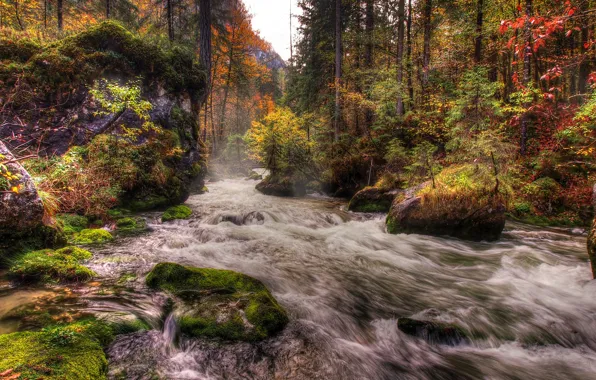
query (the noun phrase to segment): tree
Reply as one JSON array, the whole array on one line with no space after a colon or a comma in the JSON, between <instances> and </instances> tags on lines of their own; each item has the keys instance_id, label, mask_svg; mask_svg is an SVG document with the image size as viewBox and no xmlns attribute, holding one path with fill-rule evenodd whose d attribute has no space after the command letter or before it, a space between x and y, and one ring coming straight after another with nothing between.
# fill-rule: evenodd
<instances>
[{"instance_id":1,"label":"tree","mask_svg":"<svg viewBox=\"0 0 596 380\"><path fill-rule=\"evenodd\" d=\"M403 76L403 72L404 66L403 62L404 44L405 15L405 0L399 0L398 7L398 20L397 63L397 82L399 87L396 111L398 116L402 116L404 113L404 105L402 92Z\"/></svg>"},{"instance_id":2,"label":"tree","mask_svg":"<svg viewBox=\"0 0 596 380\"><path fill-rule=\"evenodd\" d=\"M342 14L341 0L335 0L335 97L334 120L334 140L335 142L339 141L339 137L341 124L341 90L342 68L342 33L341 12Z\"/></svg>"}]
</instances>

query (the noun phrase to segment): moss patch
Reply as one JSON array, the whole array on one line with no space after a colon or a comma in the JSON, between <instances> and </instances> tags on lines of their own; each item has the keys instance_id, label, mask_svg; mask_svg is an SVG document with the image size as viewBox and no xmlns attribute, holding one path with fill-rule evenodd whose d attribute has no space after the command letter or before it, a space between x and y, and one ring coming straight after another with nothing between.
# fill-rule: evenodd
<instances>
[{"instance_id":1,"label":"moss patch","mask_svg":"<svg viewBox=\"0 0 596 380\"><path fill-rule=\"evenodd\" d=\"M125 235L140 233L146 230L147 226L146 222L143 218L131 217L126 217L117 220L116 223L117 228L117 232L123 234L127 234Z\"/></svg>"},{"instance_id":2,"label":"moss patch","mask_svg":"<svg viewBox=\"0 0 596 380\"><path fill-rule=\"evenodd\" d=\"M177 205L179 206L174 206L166 210L162 216L162 221L164 222L179 219L188 219L192 214L192 210L187 206L181 205Z\"/></svg>"},{"instance_id":3,"label":"moss patch","mask_svg":"<svg viewBox=\"0 0 596 380\"><path fill-rule=\"evenodd\" d=\"M105 379L107 371L107 361L100 342L86 334L80 333L75 330L64 330L58 330L38 332L23 332L4 335L0 335L0 373L11 370L11 374L20 374L20 379Z\"/></svg>"},{"instance_id":4,"label":"moss patch","mask_svg":"<svg viewBox=\"0 0 596 380\"><path fill-rule=\"evenodd\" d=\"M67 282L86 281L92 278L96 274L92 271L79 263L82 260L89 259L92 253L76 247L67 247L56 251L50 250L44 250L29 252L16 260L9 270L9 277L28 282Z\"/></svg>"},{"instance_id":5,"label":"moss patch","mask_svg":"<svg viewBox=\"0 0 596 380\"><path fill-rule=\"evenodd\" d=\"M73 240L74 244L80 244L84 245L97 244L105 243L113 240L112 234L108 231L101 229L86 229L77 234L76 234Z\"/></svg>"},{"instance_id":6,"label":"moss patch","mask_svg":"<svg viewBox=\"0 0 596 380\"><path fill-rule=\"evenodd\" d=\"M348 206L348 210L356 212L365 212L369 213L378 212L388 212L390 208L395 195L375 187L368 187L355 194Z\"/></svg>"},{"instance_id":7,"label":"moss patch","mask_svg":"<svg viewBox=\"0 0 596 380\"><path fill-rule=\"evenodd\" d=\"M287 314L261 282L243 274L226 270L187 267L171 263L162 263L155 266L146 278L146 282L149 287L162 290L170 293L182 301L178 306L178 320L182 332L192 336L202 336L234 340L255 341L264 339L282 330L288 322Z\"/></svg>"},{"instance_id":8,"label":"moss patch","mask_svg":"<svg viewBox=\"0 0 596 380\"><path fill-rule=\"evenodd\" d=\"M74 214L60 214L56 216L59 227L60 225L65 233L70 235L81 232L82 230L87 228L89 224L89 221L86 217Z\"/></svg>"}]
</instances>

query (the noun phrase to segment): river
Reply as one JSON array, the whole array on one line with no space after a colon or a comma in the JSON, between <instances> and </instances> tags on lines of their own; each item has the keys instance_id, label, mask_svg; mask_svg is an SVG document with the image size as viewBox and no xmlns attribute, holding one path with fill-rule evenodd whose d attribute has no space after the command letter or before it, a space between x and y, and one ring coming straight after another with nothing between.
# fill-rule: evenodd
<instances>
[{"instance_id":1,"label":"river","mask_svg":"<svg viewBox=\"0 0 596 380\"><path fill-rule=\"evenodd\" d=\"M501 240L495 243L475 243L417 235L390 235L384 232L384 216L355 214L344 211L346 203L323 197L292 199L265 196L254 190L255 181L231 179L209 184L210 193L191 196L187 203L195 212L190 220L159 224L159 213L144 213L153 231L140 236L121 239L96 251L89 266L99 274L101 281L115 281L125 274L130 278L127 288L112 294L88 292L86 307L97 312L130 312L151 322L156 329L118 337L108 350L111 378L154 379L596 379L596 283L591 278L585 247L586 237L563 230L543 230L509 222ZM238 271L262 280L288 312L292 321L280 335L259 344L238 343L228 344L177 337L175 323L170 319L163 328L160 321L163 298L144 289L143 276L157 263L164 261ZM433 344L398 331L397 321L401 316L455 323L473 334L470 342L454 346Z\"/></svg>"}]
</instances>

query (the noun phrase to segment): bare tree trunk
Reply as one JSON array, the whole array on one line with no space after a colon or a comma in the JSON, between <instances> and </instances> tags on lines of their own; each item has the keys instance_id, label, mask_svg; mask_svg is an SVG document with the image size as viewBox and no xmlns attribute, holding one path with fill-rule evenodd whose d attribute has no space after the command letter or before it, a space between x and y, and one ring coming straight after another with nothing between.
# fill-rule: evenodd
<instances>
[{"instance_id":1,"label":"bare tree trunk","mask_svg":"<svg viewBox=\"0 0 596 380\"><path fill-rule=\"evenodd\" d=\"M341 112L341 105L340 96L342 72L342 42L341 19L341 0L335 0L335 73L335 90L336 88L335 99L334 124L334 140L335 142L339 141Z\"/></svg>"},{"instance_id":2,"label":"bare tree trunk","mask_svg":"<svg viewBox=\"0 0 596 380\"><path fill-rule=\"evenodd\" d=\"M588 8L587 0L582 0L577 4L580 8L581 20L581 40L580 44L581 52L578 83L578 91L580 95L585 95L588 91L588 77L590 73L590 67L588 54L589 44L589 21L586 12Z\"/></svg>"},{"instance_id":3,"label":"bare tree trunk","mask_svg":"<svg viewBox=\"0 0 596 380\"><path fill-rule=\"evenodd\" d=\"M20 29L23 30L25 29L20 17L19 13L18 0L14 0L14 4L15 16L16 19Z\"/></svg>"},{"instance_id":4,"label":"bare tree trunk","mask_svg":"<svg viewBox=\"0 0 596 380\"><path fill-rule=\"evenodd\" d=\"M106 0L106 19L110 19L111 17L111 0Z\"/></svg>"},{"instance_id":5,"label":"bare tree trunk","mask_svg":"<svg viewBox=\"0 0 596 380\"><path fill-rule=\"evenodd\" d=\"M424 33L423 42L423 52L422 83L423 95L426 99L428 96L427 92L429 81L430 59L430 48L432 25L431 26L432 18L432 0L426 0L424 5L423 16Z\"/></svg>"},{"instance_id":6,"label":"bare tree trunk","mask_svg":"<svg viewBox=\"0 0 596 380\"><path fill-rule=\"evenodd\" d=\"M199 42L200 58L200 63L206 74L206 88L210 89L212 80L211 76L212 70L212 34L211 27L212 23L211 8L211 0L200 0L199 8L199 21L200 37ZM201 105L207 100L210 91L206 91L205 95L199 101Z\"/></svg>"},{"instance_id":7,"label":"bare tree trunk","mask_svg":"<svg viewBox=\"0 0 596 380\"><path fill-rule=\"evenodd\" d=\"M482 36L483 30L483 0L477 0L477 12L476 27L475 50L474 59L476 64L480 63L482 59L482 46L483 34Z\"/></svg>"},{"instance_id":8,"label":"bare tree trunk","mask_svg":"<svg viewBox=\"0 0 596 380\"><path fill-rule=\"evenodd\" d=\"M524 35L524 39L526 46L524 50L523 65L523 74L522 83L525 87L529 84L531 75L532 35L530 18L532 17L532 0L526 0L526 17ZM527 137L529 122L529 115L527 113L522 116L521 125L520 148L520 153L522 156L526 155L527 149ZM530 104L526 103L523 107L528 108Z\"/></svg>"},{"instance_id":9,"label":"bare tree trunk","mask_svg":"<svg viewBox=\"0 0 596 380\"><path fill-rule=\"evenodd\" d=\"M408 7L407 30L407 57L408 79L408 86L409 102L410 110L413 109L414 101L413 75L412 68L412 37L411 33L412 25L412 0L408 0Z\"/></svg>"},{"instance_id":10,"label":"bare tree trunk","mask_svg":"<svg viewBox=\"0 0 596 380\"><path fill-rule=\"evenodd\" d=\"M225 122L227 102L229 95L229 91L231 83L232 70L233 66L233 58L234 52L233 47L233 42L235 38L236 28L235 30L235 26L232 30L232 34L230 44L228 60L228 68L226 80L224 87L224 96L221 109L219 128L219 140L223 139L223 134L225 126Z\"/></svg>"},{"instance_id":11,"label":"bare tree trunk","mask_svg":"<svg viewBox=\"0 0 596 380\"><path fill-rule=\"evenodd\" d=\"M63 0L57 0L57 26L59 31L62 31L63 29Z\"/></svg>"},{"instance_id":12,"label":"bare tree trunk","mask_svg":"<svg viewBox=\"0 0 596 380\"><path fill-rule=\"evenodd\" d=\"M403 58L404 46L405 12L405 0L399 0L398 7L398 34L397 57L397 71L398 93L397 103L396 107L397 115L400 116L404 115L404 108L402 90L403 92Z\"/></svg>"},{"instance_id":13,"label":"bare tree trunk","mask_svg":"<svg viewBox=\"0 0 596 380\"><path fill-rule=\"evenodd\" d=\"M173 0L166 0L166 14L167 20L168 36L170 41L174 40L173 19Z\"/></svg>"},{"instance_id":14,"label":"bare tree trunk","mask_svg":"<svg viewBox=\"0 0 596 380\"><path fill-rule=\"evenodd\" d=\"M365 42L364 63L367 70L371 70L373 65L374 39L374 26L375 22L374 17L374 0L365 0ZM373 122L373 113L369 108L365 112L365 127L367 132Z\"/></svg>"},{"instance_id":15,"label":"bare tree trunk","mask_svg":"<svg viewBox=\"0 0 596 380\"><path fill-rule=\"evenodd\" d=\"M47 16L48 4L48 0L44 0L44 29L47 29ZM1 24L0 26L1 28Z\"/></svg>"}]
</instances>

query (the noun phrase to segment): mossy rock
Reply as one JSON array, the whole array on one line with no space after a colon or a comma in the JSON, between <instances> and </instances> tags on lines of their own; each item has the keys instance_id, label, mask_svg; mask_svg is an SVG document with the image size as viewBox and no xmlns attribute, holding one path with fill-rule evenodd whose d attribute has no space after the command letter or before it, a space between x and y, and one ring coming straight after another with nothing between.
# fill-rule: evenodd
<instances>
[{"instance_id":1,"label":"mossy rock","mask_svg":"<svg viewBox=\"0 0 596 380\"><path fill-rule=\"evenodd\" d=\"M73 243L78 244L84 245L99 244L105 243L114 240L113 235L108 231L101 229L84 229L79 233L75 235L73 239Z\"/></svg>"},{"instance_id":2,"label":"mossy rock","mask_svg":"<svg viewBox=\"0 0 596 380\"><path fill-rule=\"evenodd\" d=\"M251 172L247 178L249 180L262 180L263 178L264 177L260 174L254 171L251 171Z\"/></svg>"},{"instance_id":3,"label":"mossy rock","mask_svg":"<svg viewBox=\"0 0 596 380\"><path fill-rule=\"evenodd\" d=\"M56 218L58 225L62 227L63 231L67 234L71 235L80 232L85 229L89 226L89 221L87 217L79 215L73 214L58 214Z\"/></svg>"},{"instance_id":4,"label":"mossy rock","mask_svg":"<svg viewBox=\"0 0 596 380\"><path fill-rule=\"evenodd\" d=\"M269 195L283 197L287 197L302 196L306 194L306 188L304 184L294 181L291 176L274 175L270 175L256 185L256 190L266 195Z\"/></svg>"},{"instance_id":5,"label":"mossy rock","mask_svg":"<svg viewBox=\"0 0 596 380\"><path fill-rule=\"evenodd\" d=\"M60 228L42 225L31 230L23 231L16 233L4 232L0 232L0 268L8 267L11 263L11 259L19 255L27 252L49 248L54 249L64 247L67 243L67 237Z\"/></svg>"},{"instance_id":6,"label":"mossy rock","mask_svg":"<svg viewBox=\"0 0 596 380\"><path fill-rule=\"evenodd\" d=\"M192 214L192 210L188 206L182 205L174 206L166 210L162 216L162 222L170 221L174 220L183 219L189 219Z\"/></svg>"},{"instance_id":7,"label":"mossy rock","mask_svg":"<svg viewBox=\"0 0 596 380\"><path fill-rule=\"evenodd\" d=\"M0 373L11 371L7 376L20 374L19 379L43 379L47 380L54 379L80 379L97 380L106 378L108 363L101 344L98 340L85 334L79 333L75 330L65 330L60 331L22 332L0 335Z\"/></svg>"},{"instance_id":8,"label":"mossy rock","mask_svg":"<svg viewBox=\"0 0 596 380\"><path fill-rule=\"evenodd\" d=\"M137 217L127 217L116 220L116 225L118 233L127 235L140 233L147 230L147 224L144 218Z\"/></svg>"},{"instance_id":9,"label":"mossy rock","mask_svg":"<svg viewBox=\"0 0 596 380\"><path fill-rule=\"evenodd\" d=\"M77 247L67 247L56 251L48 249L30 252L16 259L9 270L9 277L20 281L31 282L70 282L87 281L96 275L93 271L80 264L80 261L91 258L92 254L87 251Z\"/></svg>"},{"instance_id":10,"label":"mossy rock","mask_svg":"<svg viewBox=\"0 0 596 380\"><path fill-rule=\"evenodd\" d=\"M375 187L367 187L355 194L348 206L349 211L370 213L377 212L388 212L394 199L396 194L387 191L383 191Z\"/></svg>"},{"instance_id":11,"label":"mossy rock","mask_svg":"<svg viewBox=\"0 0 596 380\"><path fill-rule=\"evenodd\" d=\"M227 270L187 267L172 263L162 263L155 266L146 279L147 285L151 288L168 292L178 299L176 314L181 331L187 335L207 337L236 341L258 341L269 337L281 331L288 322L287 314L261 282L243 274Z\"/></svg>"},{"instance_id":12,"label":"mossy rock","mask_svg":"<svg viewBox=\"0 0 596 380\"><path fill-rule=\"evenodd\" d=\"M591 265L593 276L596 280L596 220L595 218L589 234L587 242L588 253L591 264Z\"/></svg>"}]
</instances>

